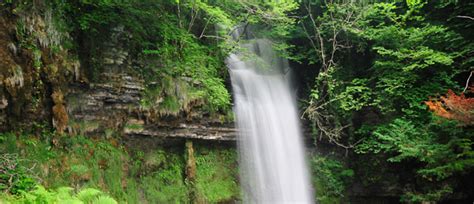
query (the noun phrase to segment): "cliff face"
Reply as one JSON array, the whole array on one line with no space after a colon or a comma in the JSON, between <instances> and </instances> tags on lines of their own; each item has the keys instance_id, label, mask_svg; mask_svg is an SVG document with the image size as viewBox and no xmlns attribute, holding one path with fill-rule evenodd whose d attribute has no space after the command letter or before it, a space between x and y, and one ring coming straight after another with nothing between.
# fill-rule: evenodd
<instances>
[{"instance_id":1,"label":"cliff face","mask_svg":"<svg viewBox=\"0 0 474 204\"><path fill-rule=\"evenodd\" d=\"M230 123L223 123L209 117L189 117L188 113L179 113L175 115L156 114L153 110L143 108L142 103L146 86L140 75L129 71L140 63L130 55L127 49L127 42L131 36L120 27L114 28L109 41L103 44L101 48L102 52L97 56L93 56L96 64L79 63L77 53L63 48L60 41L54 42L58 35L64 40L71 40L68 34L55 32L53 22L38 13L13 15L3 10L0 19L0 83L0 130L4 131L22 128L31 128L36 125L54 127L58 133L116 136L147 136L163 138L187 138L209 140L223 140L227 141L235 139L235 131ZM87 66L100 66L100 74L95 73L94 80L89 80L92 68Z\"/></svg>"},{"instance_id":2,"label":"cliff face","mask_svg":"<svg viewBox=\"0 0 474 204\"><path fill-rule=\"evenodd\" d=\"M157 119L141 107L140 103L144 89L144 82L137 77L123 73L106 73L100 76L102 82L85 84L76 83L71 85L66 99L68 106L68 110L70 121L69 132L74 133L104 135L115 134L131 137L136 136L146 136L162 138L181 138L211 140L219 140L226 141L235 140L235 131L231 124L227 123L217 123L208 118L201 118L201 120L189 120L185 117L164 117Z\"/></svg>"},{"instance_id":3,"label":"cliff face","mask_svg":"<svg viewBox=\"0 0 474 204\"><path fill-rule=\"evenodd\" d=\"M61 117L63 120L55 124L61 126L67 122L67 118L63 101L64 86L70 81L74 74L74 70L78 69L79 64L66 49L61 46L61 39L67 38L67 34L60 34L56 29L51 22L51 18L46 18L40 15L37 12L13 14L1 8L0 21L0 130L8 130L26 128L36 125L45 120L52 124L52 119ZM52 109L55 105L58 114L53 114ZM52 96L53 92L56 98L56 102L53 101ZM62 116L57 115L62 113Z\"/></svg>"},{"instance_id":4,"label":"cliff face","mask_svg":"<svg viewBox=\"0 0 474 204\"><path fill-rule=\"evenodd\" d=\"M139 136L146 136L163 138L178 138L212 140L222 140L226 141L235 139L235 131L230 123L213 122L212 118L200 117L190 117L183 112L173 116L155 114L153 110L147 109L142 106L147 83L137 74L129 71L143 63L129 54L127 43L131 36L121 26L113 29L113 33L108 42L104 44L103 50L96 60L103 71L94 82L87 83L75 82L68 86L69 92L66 98L70 121L69 130L73 133L106 135L115 134L128 137Z\"/></svg>"},{"instance_id":5,"label":"cliff face","mask_svg":"<svg viewBox=\"0 0 474 204\"><path fill-rule=\"evenodd\" d=\"M11 29L11 25L8 24L8 20L2 15L0 18L0 68L1 66L0 73L0 89L1 87L0 96L0 127L5 127L7 124L7 108L9 104L7 97L5 93L7 78L8 78L7 74L11 76L12 75L7 72L14 68L16 64L11 53L8 48L8 44L12 41L10 38Z\"/></svg>"}]
</instances>

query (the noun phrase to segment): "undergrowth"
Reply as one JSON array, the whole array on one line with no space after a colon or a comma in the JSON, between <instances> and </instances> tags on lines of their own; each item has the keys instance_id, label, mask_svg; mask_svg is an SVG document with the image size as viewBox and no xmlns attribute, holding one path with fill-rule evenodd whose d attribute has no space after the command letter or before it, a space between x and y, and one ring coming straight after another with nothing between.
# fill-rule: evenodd
<instances>
[{"instance_id":1,"label":"undergrowth","mask_svg":"<svg viewBox=\"0 0 474 204\"><path fill-rule=\"evenodd\" d=\"M233 149L214 147L210 148L206 147L198 147L195 157L196 157L197 171L197 179L196 183L197 191L211 203L216 203L220 201L231 201L239 198L240 194L240 188L237 182L238 181L237 152Z\"/></svg>"},{"instance_id":2,"label":"undergrowth","mask_svg":"<svg viewBox=\"0 0 474 204\"><path fill-rule=\"evenodd\" d=\"M7 161L2 159L2 164L6 162L13 163L14 168L8 173L4 171L5 165L0 168L0 201L15 203L65 203L81 203L95 203L82 200L79 196L83 189L96 189L100 194L97 199L109 200L113 198L120 203L189 203L190 190L185 181L185 164L184 147L159 147L145 151L128 149L116 139L93 139L78 135L58 137L48 131L43 131L37 134L31 133L16 134L12 133L0 133L0 155L4 158L11 158ZM203 145L197 145L196 149L197 177L196 184L198 191L207 202L213 203L239 199L240 194L237 182L236 153L234 148L209 148ZM16 175L13 182L9 182L10 174Z\"/></svg>"},{"instance_id":3,"label":"undergrowth","mask_svg":"<svg viewBox=\"0 0 474 204\"><path fill-rule=\"evenodd\" d=\"M336 159L329 156L323 156L315 153L312 157L310 162L313 175L313 183L316 190L316 198L318 202L322 204L343 203L347 203L347 198L344 197L345 193L345 190L350 183L354 175L354 171L346 166L342 161Z\"/></svg>"},{"instance_id":4,"label":"undergrowth","mask_svg":"<svg viewBox=\"0 0 474 204\"><path fill-rule=\"evenodd\" d=\"M34 203L44 203L77 204L117 204L118 202L113 198L101 191L93 188L85 188L75 193L73 188L69 187L62 187L52 190L47 190L42 185L37 185L34 190L26 192L22 192L18 195L0 194L0 201L7 203L23 203L27 204Z\"/></svg>"}]
</instances>

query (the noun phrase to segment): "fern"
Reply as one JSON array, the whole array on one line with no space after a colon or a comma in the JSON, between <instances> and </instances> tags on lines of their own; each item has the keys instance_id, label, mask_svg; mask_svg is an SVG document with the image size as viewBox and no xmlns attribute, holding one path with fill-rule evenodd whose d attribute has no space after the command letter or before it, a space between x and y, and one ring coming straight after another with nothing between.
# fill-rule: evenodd
<instances>
[{"instance_id":1,"label":"fern","mask_svg":"<svg viewBox=\"0 0 474 204\"><path fill-rule=\"evenodd\" d=\"M58 197L60 199L67 199L71 198L71 195L74 189L70 187L60 187L56 189L56 197Z\"/></svg>"},{"instance_id":2,"label":"fern","mask_svg":"<svg viewBox=\"0 0 474 204\"><path fill-rule=\"evenodd\" d=\"M95 198L103 194L102 192L96 189L92 188L86 188L82 190L76 195L78 199L86 203L88 203L92 201Z\"/></svg>"},{"instance_id":3,"label":"fern","mask_svg":"<svg viewBox=\"0 0 474 204\"><path fill-rule=\"evenodd\" d=\"M111 197L106 195L102 195L94 199L91 203L92 204L118 204L117 201L116 201Z\"/></svg>"}]
</instances>

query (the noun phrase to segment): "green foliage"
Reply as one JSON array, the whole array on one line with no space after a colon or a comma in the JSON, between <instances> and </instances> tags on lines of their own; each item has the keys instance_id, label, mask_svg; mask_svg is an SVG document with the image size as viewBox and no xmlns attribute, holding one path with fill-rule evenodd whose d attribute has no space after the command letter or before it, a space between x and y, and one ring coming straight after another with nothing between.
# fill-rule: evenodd
<instances>
[{"instance_id":1,"label":"green foliage","mask_svg":"<svg viewBox=\"0 0 474 204\"><path fill-rule=\"evenodd\" d=\"M58 149L49 142L52 139L50 134L43 134L43 138L39 139L28 134L22 134L17 140L15 135L11 134L6 134L10 138L14 138L14 141L5 141L0 144L0 150L10 153L18 154L20 158L28 158L28 160L23 160L17 167L24 168L31 166L30 172L32 176L41 178L42 184L48 187L57 187L67 185L77 185L98 187L100 182L104 184L108 192L121 199L125 199L126 194L122 188L121 182L126 176L123 172L124 158L127 155L107 142L101 142L95 143L90 140L80 136L74 137L66 137L59 139L60 143L64 149ZM131 196L134 192L128 192ZM21 151L17 148L21 147Z\"/></svg>"},{"instance_id":2,"label":"green foliage","mask_svg":"<svg viewBox=\"0 0 474 204\"><path fill-rule=\"evenodd\" d=\"M76 194L76 197L81 200L85 202L89 202L93 200L96 196L97 198L102 192L96 189L92 188L87 188L80 191L80 192Z\"/></svg>"},{"instance_id":3,"label":"green foliage","mask_svg":"<svg viewBox=\"0 0 474 204\"><path fill-rule=\"evenodd\" d=\"M445 27L438 25L425 24L413 26L404 26L405 22L395 15L391 17L395 24L372 27L370 27L364 31L359 35L373 42L372 50L376 53L376 58L371 69L378 77L371 80L375 85L374 89L378 108L385 112L392 113L398 109L404 109L403 111L408 114L412 111L424 111L426 108L422 105L418 105L427 98L428 94L444 92L447 89L442 87L455 87L455 85L451 80L459 71L450 67L457 53L450 50L459 44L459 34L450 31ZM436 73L427 79L427 73L433 73L436 69ZM378 12L378 7L371 7L376 11L367 11L370 12ZM445 44L449 42L449 46L440 46ZM372 21L361 23L361 24L372 23ZM395 8L390 7L389 11Z\"/></svg>"},{"instance_id":4,"label":"green foliage","mask_svg":"<svg viewBox=\"0 0 474 204\"><path fill-rule=\"evenodd\" d=\"M173 150L166 152L162 150L155 151L157 152L152 152L154 160L155 166L159 166L146 175L142 176L139 182L143 189L146 200L152 203L182 203L188 201L186 186L184 182L184 161L180 153ZM144 164L150 166L150 157Z\"/></svg>"},{"instance_id":5,"label":"green foliage","mask_svg":"<svg viewBox=\"0 0 474 204\"><path fill-rule=\"evenodd\" d=\"M117 204L118 202L111 197L107 195L99 190L90 188L82 189L78 193L74 194L74 189L69 187L61 187L54 190L46 190L42 185L37 185L34 190L30 191L24 191L18 196L0 196L0 198L8 203L27 203L25 204L34 203L61 203L82 204L86 203L89 204Z\"/></svg>"},{"instance_id":6,"label":"green foliage","mask_svg":"<svg viewBox=\"0 0 474 204\"><path fill-rule=\"evenodd\" d=\"M162 50L160 54L161 58L164 59L165 68L164 72L179 82L181 77L188 77L191 79L190 83L195 87L205 91L204 94L198 92L197 97L208 102L212 110L224 109L228 107L230 97L227 91L223 85L223 80L218 78L218 69L223 67L222 61L220 62L218 58L213 57L209 48L208 48L197 43L193 37L182 30L171 30L172 29L180 29L169 25L163 26L169 30L164 30L165 39L164 43L160 46ZM156 70L157 75L161 73L161 70ZM184 88L189 85L180 86ZM182 95L189 94L185 92Z\"/></svg>"},{"instance_id":7,"label":"green foliage","mask_svg":"<svg viewBox=\"0 0 474 204\"><path fill-rule=\"evenodd\" d=\"M275 47L284 56L308 65L313 69L299 70L308 82L306 113L312 121L316 133L347 149L353 148L371 160L354 162L367 169L353 169L367 185L383 178L383 172L370 169L392 165L405 166L404 181L391 178L388 182L399 182L404 194L402 200L407 202L440 201L447 198L473 196L461 184L474 170L472 128L436 118L429 113L423 102L450 89L460 91L474 64L472 28L473 4L467 1L448 0L444 1L411 0L383 1L253 1L181 0L177 1L155 0L134 1L86 0L71 1L55 0L50 1L9 0L0 2L2 15L6 9L21 17L16 26L18 46L31 52L31 64L35 69L36 79L41 79L47 52L38 46L38 41L47 43L54 54L64 47L78 53L82 66L87 68L92 78L99 76L102 67L101 54L118 31L125 36L124 44L132 61L127 72L142 75L147 85L141 105L143 109L159 116L193 116L196 110L201 115L217 113L226 115L230 110L230 95L225 85L228 76L223 62L228 53L236 50L236 42L228 35L236 25L249 28L256 37L269 37ZM0 189L16 195L32 188L34 176L25 168L32 166L46 187L73 186L99 188L109 193L122 202L144 202L143 199L152 203L187 202L189 194L183 173L184 165L182 150L165 148L147 152L129 152L104 140L95 141L82 137L52 138L54 134L43 131L39 134L0 134L0 149L7 167L0 176ZM209 202L222 202L239 198L235 175L235 153L231 150L202 149L197 151L197 190ZM344 202L344 192L354 173L341 162L327 157L315 156L312 161L319 202L323 203ZM34 32L24 14L32 13L44 16L52 11L53 18L45 24L47 32ZM58 195L66 197L73 195L71 189L63 188L52 191L38 188L36 194L28 197L44 201ZM19 68L13 71L15 84L22 84L24 72ZM109 197L101 195L86 200L91 201L110 202ZM84 129L94 129L98 125L80 122ZM69 38L67 33L77 41L74 46L68 45ZM125 128L140 129L138 125L130 125ZM39 85L43 80L34 80Z\"/></svg>"},{"instance_id":8,"label":"green foliage","mask_svg":"<svg viewBox=\"0 0 474 204\"><path fill-rule=\"evenodd\" d=\"M181 149L159 149L144 155L143 164L147 173L140 178L140 186L142 186L147 201L155 203L181 203L189 201L190 192L185 181L184 169L185 165L183 154ZM236 151L232 149L215 147L211 149L205 146L197 145L195 148L197 152L195 154L197 169L195 185L200 196L208 202L214 203L227 201L237 199L240 194L240 190L237 184Z\"/></svg>"},{"instance_id":9,"label":"green foliage","mask_svg":"<svg viewBox=\"0 0 474 204\"><path fill-rule=\"evenodd\" d=\"M197 106L201 106L205 100L204 97L206 94L206 92L190 86L185 80L181 78L175 79L167 75L162 74L163 77L160 85L150 85L145 91L145 95L141 102L142 109L151 110L157 110L159 115L164 116L170 115L175 116L179 115L182 112L188 113L193 108Z\"/></svg>"},{"instance_id":10,"label":"green foliage","mask_svg":"<svg viewBox=\"0 0 474 204\"><path fill-rule=\"evenodd\" d=\"M469 196L469 192L460 189L460 180L466 179L467 175L473 171L472 127L461 127L452 122L440 120L430 114L424 102L430 98L444 93L449 89L460 90L459 77L466 78L473 64L472 51L473 41L469 34L472 30L464 30L460 27L470 28L467 22L459 21L458 15L472 16L471 5L459 2L432 2L420 0L383 3L350 3L346 1L323 3L313 3L303 2L301 11L308 14L300 22L301 28L294 34L296 43L302 42L295 55L307 63L321 65L315 80L312 84L314 88L308 92L309 104L306 112L322 135L344 147L356 147L356 154L373 154L375 159L385 158L389 163L408 167L405 177L410 177L410 182L391 180L401 184L405 194L402 199L407 202L438 201L448 198L454 195ZM386 165L360 161L358 162L373 167ZM382 173L361 179L382 178ZM449 22L445 19L458 19ZM302 36L308 36L305 40Z\"/></svg>"},{"instance_id":11,"label":"green foliage","mask_svg":"<svg viewBox=\"0 0 474 204\"><path fill-rule=\"evenodd\" d=\"M73 53L77 53L83 69L90 80L97 80L106 67L103 63L106 53L112 44L125 47L131 62L126 68L126 72L140 75L146 80L147 88L143 104L146 109L152 109L161 116L188 114L191 109L203 112L207 115L226 114L230 109L230 95L224 83L228 76L224 60L228 53L235 49L236 42L232 40L230 33L235 26L247 24L258 27L264 27L262 35L273 37L275 46L284 52L291 46L283 41L289 38L290 31L295 23L295 18L287 16L297 8L297 1L285 0L283 5L275 2L233 1L210 1L194 0L176 1L156 0L134 1L111 1L107 0L93 1L86 0L72 1L55 0L44 2L22 0L14 3L5 2L16 13L20 15L30 13L46 13L43 17L51 20L44 26L55 32L46 34L31 31L30 25L26 25L24 21L18 21L17 33L21 46L33 51L33 66L39 70L43 69L42 50L36 47L36 41L52 43L46 47L59 51L66 48ZM151 84L163 84L162 80L170 80L171 86L162 86L156 87ZM166 91L169 88L179 88L175 93ZM46 36L46 40L36 39ZM76 43L71 43L71 38ZM52 12L52 17L48 16Z\"/></svg>"},{"instance_id":12,"label":"green foliage","mask_svg":"<svg viewBox=\"0 0 474 204\"><path fill-rule=\"evenodd\" d=\"M357 152L362 153L383 153L391 155L387 161L392 163L409 162L414 160L419 162L420 167L416 170L416 174L430 183L435 181L444 185L432 186L425 188L423 193L410 191L402 198L411 202L418 202L426 200L439 200L454 192L453 189L457 184L452 179L463 174L474 167L474 152L471 147L474 143L470 138L474 135L471 133L464 133L461 127L457 127L455 123L445 121L440 124L439 121L435 121L427 126L403 119L397 119L387 125L378 127L373 134L374 138L368 139L357 148Z\"/></svg>"},{"instance_id":13,"label":"green foliage","mask_svg":"<svg viewBox=\"0 0 474 204\"><path fill-rule=\"evenodd\" d=\"M137 130L141 130L143 129L143 125L139 124L127 124L124 128L128 129Z\"/></svg>"},{"instance_id":14,"label":"green foliage","mask_svg":"<svg viewBox=\"0 0 474 204\"><path fill-rule=\"evenodd\" d=\"M94 204L117 204L119 203L112 198L112 197L105 195L101 195L94 199L91 203Z\"/></svg>"},{"instance_id":15,"label":"green foliage","mask_svg":"<svg viewBox=\"0 0 474 204\"><path fill-rule=\"evenodd\" d=\"M195 156L197 168L197 174L196 187L199 193L205 198L207 202L214 203L235 200L239 198L240 193L240 189L237 183L238 170L237 157L235 149L222 148L216 147L211 148L203 146L197 146L198 151Z\"/></svg>"},{"instance_id":16,"label":"green foliage","mask_svg":"<svg viewBox=\"0 0 474 204\"><path fill-rule=\"evenodd\" d=\"M293 32L296 28L297 17L294 15L299 5L298 1L290 0L286 0L282 1L238 1L234 2L230 1L225 1L217 3L220 7L236 19L238 19L237 22L244 26L244 28L249 30L250 35L259 38L266 38L271 40L274 49L278 51L278 54L287 58L293 58L293 56L289 54L289 51L294 48L294 45L288 42L292 37ZM234 50L236 46L231 45Z\"/></svg>"},{"instance_id":17,"label":"green foliage","mask_svg":"<svg viewBox=\"0 0 474 204\"><path fill-rule=\"evenodd\" d=\"M233 27L240 24L248 24L265 27L266 33L275 39L275 46L285 52L290 44L283 44L283 39L289 38L290 31L296 20L287 15L296 9L298 4L292 0L285 0L284 4L274 2L234 1L206 1L196 0L174 1L154 0L138 1L90 1L82 0L73 2L53 1L53 8L65 12L61 13L77 39L84 43L76 49L84 49L88 52L79 52L81 59L88 69L92 78L97 77L103 69L99 59L105 45L114 34L116 28L123 28L123 32L132 37L125 42L131 57L138 59L136 69L127 71L140 73L146 80L148 84L162 84L161 79L166 80L171 79L173 86L188 87L176 93L168 93L165 86L156 87L152 86L148 87L145 93L147 99L143 102L144 107L154 109L161 115L177 115L183 112L189 112L190 108L201 110L210 113L218 113L225 114L230 108L230 95L224 83L228 76L225 67L224 60L228 53L235 48L235 43L229 34Z\"/></svg>"},{"instance_id":18,"label":"green foliage","mask_svg":"<svg viewBox=\"0 0 474 204\"><path fill-rule=\"evenodd\" d=\"M25 133L18 136L10 133L0 134L0 150L2 156L0 171L0 186L3 193L0 198L13 203L63 202L92 203L114 203L112 198L101 192L105 192L119 202L136 203L148 202L153 203L185 203L189 201L190 190L184 176L185 164L183 148L158 147L150 151L126 150L121 146L115 146L105 139L93 139L80 136L66 136L59 138L54 138L55 142L49 142L54 135L45 131L39 131L40 137ZM240 190L237 184L236 151L232 148L211 148L204 146L196 145L197 175L196 185L204 198L210 202L219 202L239 198ZM44 186L33 190L38 183ZM62 186L74 186L74 188L67 188ZM13 179L9 183L11 175Z\"/></svg>"},{"instance_id":19,"label":"green foliage","mask_svg":"<svg viewBox=\"0 0 474 204\"><path fill-rule=\"evenodd\" d=\"M373 73L370 83L374 85L371 91L375 97L373 105L381 111L383 117L391 122L387 124L381 124L373 128L372 137L364 138L365 142L358 146L358 152L362 153L368 150L374 153L382 153L390 155L387 161L397 163L411 162L416 161L419 165L413 170L424 179L417 182L423 183L424 187L420 189L408 187L404 199L412 202L440 200L450 195L458 184L454 182L447 182L455 178L462 177L463 173L471 171L474 164L473 159L472 136L464 134L467 130L450 123L433 119L427 111L427 107L423 103L429 96L444 92L449 88L459 87L453 79L456 75L463 71L457 62L459 68L453 68L456 60L465 60L458 57L466 47L461 34L449 29L447 26L430 24L419 11L426 3L419 1L408 2L409 8L406 13L397 14L395 5L383 4L374 6L368 9L368 16L376 15L381 16L387 13L391 23L386 25L384 21L375 20L363 21L361 25L370 26L358 34L371 42L375 58L371 69ZM431 185L434 180L439 185Z\"/></svg>"},{"instance_id":20,"label":"green foliage","mask_svg":"<svg viewBox=\"0 0 474 204\"><path fill-rule=\"evenodd\" d=\"M365 106L369 106L371 104L372 100L373 97L369 87L367 85L367 80L363 79L353 79L350 85L346 86L344 91L340 93L339 93L338 97L340 97L341 98L339 102L340 103L339 107L344 110L347 111L357 111L361 109Z\"/></svg>"},{"instance_id":21,"label":"green foliage","mask_svg":"<svg viewBox=\"0 0 474 204\"><path fill-rule=\"evenodd\" d=\"M153 86L144 93L158 92L157 95L151 94L150 98L165 98L164 103L160 104L153 100L146 101L148 107L158 107L158 112L162 112L162 115L174 115L188 108L186 104L193 100L201 100L206 102L204 109L212 112L225 111L230 107L230 96L223 83L222 71L226 70L223 62L224 56L218 45L226 41L208 41L202 38L208 33L212 33L214 29L212 25L218 21L229 26L234 25L226 13L219 8L203 1L188 1L178 2L157 0L137 1L99 1L95 2L85 1L71 2L65 5L57 4L62 9L68 11L66 17L71 27L78 33L87 33L89 36L81 36L86 42L85 46L92 44L100 45L91 48L91 56L82 56L83 60L94 67L93 76L101 72L100 63L93 55L100 55L104 44L115 33L114 29L120 27L132 37L126 42L130 55L139 59L140 65L137 70L127 70L141 73L148 83L157 81L162 84L167 82L160 82L162 76L174 86L189 87L190 92L185 91L177 93L186 96L191 95L192 99L188 101L184 100L178 95L161 90L157 92ZM190 78L184 82L182 78ZM195 89L200 89L199 93L196 93ZM168 88L163 86L159 88Z\"/></svg>"},{"instance_id":22,"label":"green foliage","mask_svg":"<svg viewBox=\"0 0 474 204\"><path fill-rule=\"evenodd\" d=\"M36 181L33 174L30 169L22 165L20 159L17 154L2 153L0 156L0 191L17 195L24 191L28 191L34 188Z\"/></svg>"},{"instance_id":23,"label":"green foliage","mask_svg":"<svg viewBox=\"0 0 474 204\"><path fill-rule=\"evenodd\" d=\"M311 160L311 168L313 176L313 183L316 189L316 198L319 203L344 203L346 198L344 198L345 192L346 187L350 184L354 175L354 171L352 169L348 168L340 161L326 156L314 155Z\"/></svg>"}]
</instances>

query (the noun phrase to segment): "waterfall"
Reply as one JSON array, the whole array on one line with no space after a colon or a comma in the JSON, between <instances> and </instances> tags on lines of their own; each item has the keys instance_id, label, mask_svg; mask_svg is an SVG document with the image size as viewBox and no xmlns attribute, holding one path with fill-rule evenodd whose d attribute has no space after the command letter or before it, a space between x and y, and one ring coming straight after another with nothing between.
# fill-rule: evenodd
<instances>
[{"instance_id":1,"label":"waterfall","mask_svg":"<svg viewBox=\"0 0 474 204\"><path fill-rule=\"evenodd\" d=\"M289 84L284 74L289 68L288 60L278 57L272 48L270 40L265 39L254 39L240 44L242 51L230 55L226 61L231 76L234 98L234 105L239 133L238 143L240 156L240 178L243 191L243 203L314 203L313 194L304 153L304 147L299 124L294 96L291 92Z\"/></svg>"}]
</instances>

